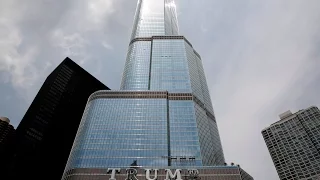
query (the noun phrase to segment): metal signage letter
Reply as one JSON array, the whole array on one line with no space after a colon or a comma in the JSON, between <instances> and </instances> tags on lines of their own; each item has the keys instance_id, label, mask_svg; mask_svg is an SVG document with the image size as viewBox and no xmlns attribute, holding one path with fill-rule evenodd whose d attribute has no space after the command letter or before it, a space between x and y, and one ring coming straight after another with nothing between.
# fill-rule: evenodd
<instances>
[{"instance_id":1,"label":"metal signage letter","mask_svg":"<svg viewBox=\"0 0 320 180\"><path fill-rule=\"evenodd\" d=\"M145 169L146 173L146 179L149 180L157 180L157 175L158 169ZM155 174L153 179L150 178L150 172L152 172L155 171Z\"/></svg>"},{"instance_id":2,"label":"metal signage letter","mask_svg":"<svg viewBox=\"0 0 320 180\"><path fill-rule=\"evenodd\" d=\"M181 175L181 169L176 169L175 173L173 175L170 169L165 169L166 173L166 179L164 180L170 180L174 178L176 178L176 180L182 180Z\"/></svg>"},{"instance_id":3,"label":"metal signage letter","mask_svg":"<svg viewBox=\"0 0 320 180\"><path fill-rule=\"evenodd\" d=\"M196 169L188 169L189 179L191 180L198 179L199 175L199 171Z\"/></svg>"},{"instance_id":4,"label":"metal signage letter","mask_svg":"<svg viewBox=\"0 0 320 180\"><path fill-rule=\"evenodd\" d=\"M111 178L110 176L109 180L116 180L115 177L116 172L120 173L118 172L120 172L120 168L108 168L107 171L108 174L110 170L111 172Z\"/></svg>"},{"instance_id":5,"label":"metal signage letter","mask_svg":"<svg viewBox=\"0 0 320 180\"><path fill-rule=\"evenodd\" d=\"M127 172L127 176L126 180L138 180L136 176L137 174L137 170L133 168L128 168L130 169L126 169Z\"/></svg>"}]
</instances>

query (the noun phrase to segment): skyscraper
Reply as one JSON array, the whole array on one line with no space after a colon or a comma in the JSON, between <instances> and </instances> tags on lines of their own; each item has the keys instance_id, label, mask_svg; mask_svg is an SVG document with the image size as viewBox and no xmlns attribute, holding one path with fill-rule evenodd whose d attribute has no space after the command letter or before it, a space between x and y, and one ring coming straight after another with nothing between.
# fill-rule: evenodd
<instances>
[{"instance_id":1,"label":"skyscraper","mask_svg":"<svg viewBox=\"0 0 320 180\"><path fill-rule=\"evenodd\" d=\"M185 167L223 166L225 162L216 121L212 106L200 55L194 49L189 41L183 36L179 35L176 8L174 0L139 0L137 6L132 34L121 84L120 91L99 91L92 94L89 99L72 148L64 174L63 179L73 179L82 178L86 179L103 178L108 168L147 167L168 167L172 168Z\"/></svg>"},{"instance_id":2,"label":"skyscraper","mask_svg":"<svg viewBox=\"0 0 320 180\"><path fill-rule=\"evenodd\" d=\"M47 78L17 128L16 133L16 150L10 179L30 179L39 180L37 179L55 180L61 178L74 139L88 98L90 94L98 90L105 90L110 89L103 84L70 59L66 58Z\"/></svg>"},{"instance_id":3,"label":"skyscraper","mask_svg":"<svg viewBox=\"0 0 320 180\"><path fill-rule=\"evenodd\" d=\"M14 138L15 131L14 127L10 124L10 120L8 118L4 117L0 117L0 152L4 152L10 145L11 147L12 142ZM1 155L6 154L4 153L0 153Z\"/></svg>"},{"instance_id":4,"label":"skyscraper","mask_svg":"<svg viewBox=\"0 0 320 180\"><path fill-rule=\"evenodd\" d=\"M14 127L10 124L10 120L8 118L4 117L0 117L0 179L7 179L8 169L9 171L9 165L11 161L13 155L14 139L15 135L15 131Z\"/></svg>"},{"instance_id":5,"label":"skyscraper","mask_svg":"<svg viewBox=\"0 0 320 180\"><path fill-rule=\"evenodd\" d=\"M311 107L300 111L293 114L289 111L286 112L280 115L280 120L269 127L262 130L262 134L268 148L276 169L281 180L316 180L320 179L320 129L320 110L316 107Z\"/></svg>"}]
</instances>

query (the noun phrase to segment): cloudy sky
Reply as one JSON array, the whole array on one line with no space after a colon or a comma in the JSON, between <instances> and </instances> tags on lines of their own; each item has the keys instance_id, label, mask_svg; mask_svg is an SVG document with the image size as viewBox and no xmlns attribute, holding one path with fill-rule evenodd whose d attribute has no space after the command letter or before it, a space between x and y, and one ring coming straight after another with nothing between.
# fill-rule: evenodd
<instances>
[{"instance_id":1,"label":"cloudy sky","mask_svg":"<svg viewBox=\"0 0 320 180\"><path fill-rule=\"evenodd\" d=\"M239 164L257 180L274 180L278 179L276 172L261 135L261 130L279 119L277 115L289 109L294 112L312 105L320 106L320 8L320 0L180 0L176 0L181 34L185 35L202 57L222 140L224 150L227 161ZM124 65L128 42L131 33L136 0L65 0L61 1L49 0L0 0L0 115L9 117L13 125L17 126L47 75L67 56L71 58L112 89L119 89L121 75Z\"/></svg>"}]
</instances>

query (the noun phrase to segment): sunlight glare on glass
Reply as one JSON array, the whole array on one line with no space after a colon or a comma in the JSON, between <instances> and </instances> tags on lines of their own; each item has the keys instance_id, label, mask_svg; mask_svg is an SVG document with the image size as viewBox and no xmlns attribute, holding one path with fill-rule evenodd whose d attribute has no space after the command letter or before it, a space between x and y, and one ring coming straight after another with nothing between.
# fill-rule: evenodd
<instances>
[{"instance_id":1,"label":"sunlight glare on glass","mask_svg":"<svg viewBox=\"0 0 320 180\"><path fill-rule=\"evenodd\" d=\"M174 8L176 8L176 5L174 1L170 1L172 2L168 2L167 1L166 6Z\"/></svg>"},{"instance_id":2,"label":"sunlight glare on glass","mask_svg":"<svg viewBox=\"0 0 320 180\"><path fill-rule=\"evenodd\" d=\"M164 6L164 1L162 0L144 0L143 3L143 12L147 14L154 13L159 13L163 12Z\"/></svg>"}]
</instances>

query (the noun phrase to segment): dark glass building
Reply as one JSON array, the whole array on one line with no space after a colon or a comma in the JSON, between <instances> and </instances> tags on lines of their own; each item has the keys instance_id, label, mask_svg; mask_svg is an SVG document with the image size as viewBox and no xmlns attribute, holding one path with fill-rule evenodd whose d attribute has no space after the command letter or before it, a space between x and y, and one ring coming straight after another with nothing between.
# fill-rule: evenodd
<instances>
[{"instance_id":1,"label":"dark glass building","mask_svg":"<svg viewBox=\"0 0 320 180\"><path fill-rule=\"evenodd\" d=\"M47 78L29 108L16 130L16 148L11 175L11 179L36 179L56 180L61 178L70 151L86 104L89 96L94 92L98 90L106 90L110 89L95 78L70 59L66 58Z\"/></svg>"}]
</instances>

